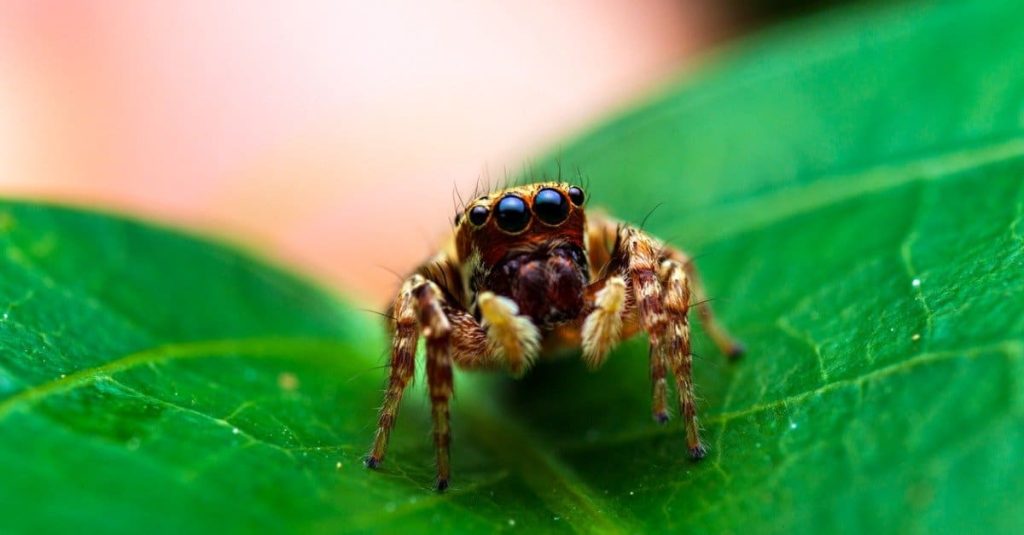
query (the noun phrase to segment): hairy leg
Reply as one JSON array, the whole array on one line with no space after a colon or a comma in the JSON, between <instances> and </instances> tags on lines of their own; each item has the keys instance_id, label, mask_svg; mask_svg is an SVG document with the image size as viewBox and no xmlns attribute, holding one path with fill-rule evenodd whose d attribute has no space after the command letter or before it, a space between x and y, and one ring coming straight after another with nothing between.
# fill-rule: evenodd
<instances>
[{"instance_id":1,"label":"hairy leg","mask_svg":"<svg viewBox=\"0 0 1024 535\"><path fill-rule=\"evenodd\" d=\"M427 282L412 290L417 303L418 320L425 338L427 358L426 369L433 421L433 432L437 462L437 472L436 487L440 492L447 488L450 475L450 424L449 403L453 388L453 379L451 359L451 323L442 308L442 294L435 284Z\"/></svg>"},{"instance_id":2,"label":"hairy leg","mask_svg":"<svg viewBox=\"0 0 1024 535\"><path fill-rule=\"evenodd\" d=\"M425 282L422 277L415 275L404 282L392 307L392 342L389 377L384 400L379 413L378 425L371 451L364 462L370 468L376 468L383 460L404 392L413 378L415 367L415 355L418 338L418 322L415 308L416 304L412 291L414 287Z\"/></svg>"},{"instance_id":3,"label":"hairy leg","mask_svg":"<svg viewBox=\"0 0 1024 535\"><path fill-rule=\"evenodd\" d=\"M588 242L591 260L599 260L599 266L592 265L594 278L622 277L628 284L621 336L628 336L638 327L648 333L650 341L650 371L652 383L652 412L656 421L667 422L668 370L672 372L676 382L680 408L686 429L687 446L692 457L698 459L706 454L700 438L692 374L692 360L688 314L693 297L699 302L698 311L709 335L724 354L735 358L743 349L716 320L699 281L695 265L683 252L665 245L639 230L622 224L599 214L588 222ZM584 327L582 337L585 358L600 364L604 359L603 355L588 354L587 345L609 349L618 341L591 335L590 340ZM599 323L606 310L595 295L592 310L583 325ZM599 287L605 281L599 280L594 285ZM591 333L601 332L593 327Z\"/></svg>"},{"instance_id":4,"label":"hairy leg","mask_svg":"<svg viewBox=\"0 0 1024 535\"><path fill-rule=\"evenodd\" d=\"M671 364L675 378L681 414L685 425L687 447L692 458L699 459L705 456L706 451L700 439L692 374L692 357L690 343L690 331L688 317L690 298L689 280L682 265L673 260L666 260L661 263L660 276L664 293L664 308L667 320L667 327L665 331L665 342L661 349Z\"/></svg>"},{"instance_id":5,"label":"hairy leg","mask_svg":"<svg viewBox=\"0 0 1024 535\"><path fill-rule=\"evenodd\" d=\"M731 359L738 358L744 351L743 345L734 339L728 332L717 320L702 284L695 264L686 254L676 249L669 248L665 250L664 257L681 265L689 284L692 296L690 303L694 305L700 318L705 331L716 345L722 354Z\"/></svg>"},{"instance_id":6,"label":"hairy leg","mask_svg":"<svg viewBox=\"0 0 1024 535\"><path fill-rule=\"evenodd\" d=\"M499 370L505 367L506 363L502 357L491 351L488 333L471 314L461 309L449 309L444 309L452 326L451 342L452 346L452 361L458 368L466 370Z\"/></svg>"},{"instance_id":7,"label":"hairy leg","mask_svg":"<svg viewBox=\"0 0 1024 535\"><path fill-rule=\"evenodd\" d=\"M393 307L394 329L390 377L379 419L377 431L372 449L366 460L366 465L371 468L377 467L384 457L391 431L394 425L401 399L405 389L411 381L414 371L414 358L418 336L417 327L426 340L427 354L427 375L434 427L434 435L437 458L437 488L442 491L447 487L450 474L449 451L450 440L449 403L453 388L451 362L451 324L444 311L442 293L436 284L419 275L414 275L405 282Z\"/></svg>"},{"instance_id":8,"label":"hairy leg","mask_svg":"<svg viewBox=\"0 0 1024 535\"><path fill-rule=\"evenodd\" d=\"M650 341L650 372L652 383L652 416L658 423L666 423L669 418L667 405L668 385L666 378L669 360L662 347L666 322L662 301L662 291L657 272L658 258L661 248L658 242L636 229L626 226L617 226L613 249L607 253L606 279L596 284L605 286L593 298L593 310L584 321L582 332L582 343L585 359L592 368L603 363L609 350L618 342L624 331L628 333L638 327L648 333ZM595 243L605 243L595 239ZM606 228L602 236L608 233Z\"/></svg>"},{"instance_id":9,"label":"hairy leg","mask_svg":"<svg viewBox=\"0 0 1024 535\"><path fill-rule=\"evenodd\" d=\"M652 385L652 415L656 422L665 423L669 418L667 399L668 395L667 369L671 359L671 338L668 332L669 323L663 301L663 289L657 273L657 260L660 250L660 244L639 230L625 226L621 231L620 246L632 285L637 317L640 327L648 334L650 346L649 354Z\"/></svg>"},{"instance_id":10,"label":"hairy leg","mask_svg":"<svg viewBox=\"0 0 1024 535\"><path fill-rule=\"evenodd\" d=\"M645 235L641 230L633 229L601 212L591 213L587 223L587 239L589 255L591 262L591 278L595 280L625 273L628 255L624 248L624 231L628 230L634 234ZM691 304L695 307L708 335L724 355L733 358L742 354L743 348L716 319L711 305L708 300L695 264L687 254L676 248L661 243L653 238L647 237L647 241L661 251L654 266L667 259L675 260L684 267L692 296ZM627 323L622 338L630 336L627 313Z\"/></svg>"},{"instance_id":11,"label":"hairy leg","mask_svg":"<svg viewBox=\"0 0 1024 535\"><path fill-rule=\"evenodd\" d=\"M660 424L664 424L668 422L670 418L668 408L668 388L667 375L668 363L667 352L662 348L656 348L652 345L649 350L650 373L652 385L652 415L655 421Z\"/></svg>"}]
</instances>

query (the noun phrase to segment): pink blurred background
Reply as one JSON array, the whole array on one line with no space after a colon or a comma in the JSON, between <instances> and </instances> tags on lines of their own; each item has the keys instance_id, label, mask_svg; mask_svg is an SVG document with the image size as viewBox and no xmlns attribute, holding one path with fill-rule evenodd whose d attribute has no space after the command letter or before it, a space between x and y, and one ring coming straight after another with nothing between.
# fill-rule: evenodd
<instances>
[{"instance_id":1,"label":"pink blurred background","mask_svg":"<svg viewBox=\"0 0 1024 535\"><path fill-rule=\"evenodd\" d=\"M468 191L485 172L500 178L506 169L517 170L544 149L653 90L730 30L715 1L656 1L374 2L118 1L77 2L0 0L0 196L44 199L107 208L228 238L306 273L350 295L381 303L398 283L388 269L404 273L429 254L450 227L453 187Z\"/></svg>"}]
</instances>

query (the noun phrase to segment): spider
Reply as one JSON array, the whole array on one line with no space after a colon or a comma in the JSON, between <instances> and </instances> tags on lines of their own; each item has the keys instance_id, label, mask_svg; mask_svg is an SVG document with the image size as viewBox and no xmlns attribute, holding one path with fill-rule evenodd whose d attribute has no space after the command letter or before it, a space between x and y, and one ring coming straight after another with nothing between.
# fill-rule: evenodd
<instances>
[{"instance_id":1,"label":"spider","mask_svg":"<svg viewBox=\"0 0 1024 535\"><path fill-rule=\"evenodd\" d=\"M449 401L453 392L453 364L464 370L504 370L521 377L541 356L558 347L580 347L585 362L591 370L601 366L616 343L643 330L649 337L653 420L664 425L669 419L669 372L674 376L690 458L701 459L706 452L699 435L692 376L688 311L694 302L707 333L726 356L737 357L743 348L717 323L706 301L692 260L681 251L663 243L639 229L599 213L587 213L583 188L560 182L545 182L507 188L476 199L456 216L454 232L443 249L415 270L403 283L388 313L392 341L389 379L371 452L365 458L366 467L375 468L382 462L403 394L414 376L414 361L419 336L425 338L426 370L432 413L437 465L436 489L443 492L449 484Z\"/></svg>"}]
</instances>

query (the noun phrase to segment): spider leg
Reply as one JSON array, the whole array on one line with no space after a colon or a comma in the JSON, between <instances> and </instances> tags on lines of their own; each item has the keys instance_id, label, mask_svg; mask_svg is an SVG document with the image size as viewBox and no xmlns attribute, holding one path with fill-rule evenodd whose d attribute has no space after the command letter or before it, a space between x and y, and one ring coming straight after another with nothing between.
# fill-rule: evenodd
<instances>
[{"instance_id":1,"label":"spider leg","mask_svg":"<svg viewBox=\"0 0 1024 535\"><path fill-rule=\"evenodd\" d=\"M652 416L656 422L665 423L670 419L667 406L668 386L667 379L668 357L661 347L666 321L662 303L662 291L656 270L660 247L656 241L638 230L627 226L621 226L616 229L616 241L613 249L608 255L608 276L602 281L596 282L594 286L602 288L593 297L593 309L584 320L581 334L584 359L592 369L602 364L610 350L623 335L631 335L638 327L648 333L650 341L650 372L652 383Z\"/></svg>"},{"instance_id":2,"label":"spider leg","mask_svg":"<svg viewBox=\"0 0 1024 535\"><path fill-rule=\"evenodd\" d=\"M506 366L505 360L499 355L492 351L488 333L473 316L464 310L446 307L445 311L452 328L451 340L452 348L452 362L461 369L470 370L499 370Z\"/></svg>"},{"instance_id":3,"label":"spider leg","mask_svg":"<svg viewBox=\"0 0 1024 535\"><path fill-rule=\"evenodd\" d=\"M689 303L698 303L695 307L705 331L719 349L721 353L731 360L738 358L744 351L744 346L729 334L727 330L718 322L714 314L712 305L708 300L695 264L686 254L674 249L666 249L665 256L681 265L694 299Z\"/></svg>"},{"instance_id":4,"label":"spider leg","mask_svg":"<svg viewBox=\"0 0 1024 535\"><path fill-rule=\"evenodd\" d=\"M435 284L427 282L416 287L412 292L418 304L419 320L426 343L427 362L426 369L434 427L433 431L437 461L437 474L436 487L440 492L447 488L450 475L450 418L449 403L453 389L453 378L451 358L451 325L441 306L442 294Z\"/></svg>"},{"instance_id":5,"label":"spider leg","mask_svg":"<svg viewBox=\"0 0 1024 535\"><path fill-rule=\"evenodd\" d=\"M660 250L657 242L639 230L624 226L621 231L620 244L621 254L626 255L622 260L628 272L636 305L635 311L640 327L648 334L650 346L649 355L652 386L652 415L657 423L666 423L669 418L667 399L668 393L668 386L666 378L670 357L665 346L666 340L667 317L663 301L663 290L657 274L657 258Z\"/></svg>"},{"instance_id":6,"label":"spider leg","mask_svg":"<svg viewBox=\"0 0 1024 535\"><path fill-rule=\"evenodd\" d=\"M690 299L690 281L683 266L675 260L664 260L661 265L660 275L664 294L663 304L667 322L664 343L659 349L671 364L676 381L676 387L686 432L687 447L692 458L699 459L705 457L706 451L700 440L692 373L692 359L688 315Z\"/></svg>"},{"instance_id":7,"label":"spider leg","mask_svg":"<svg viewBox=\"0 0 1024 535\"><path fill-rule=\"evenodd\" d=\"M615 275L607 278L602 289L597 292L593 301L593 309L587 316L583 323L581 338L584 360L589 368L595 369L601 366L607 358L609 352L620 340L624 330L633 330L633 325L624 325L624 317L627 313L628 298L625 279L621 276ZM655 346L653 342L650 354L650 372L652 384L652 415L655 421L663 424L669 420L667 405L667 362L664 352L654 351Z\"/></svg>"},{"instance_id":8,"label":"spider leg","mask_svg":"<svg viewBox=\"0 0 1024 535\"><path fill-rule=\"evenodd\" d=\"M392 344L388 384L378 418L378 426L371 451L365 460L366 467L376 468L383 459L404 391L413 378L415 366L414 359L419 334L411 288L416 281L414 277L405 281L392 307Z\"/></svg>"},{"instance_id":9,"label":"spider leg","mask_svg":"<svg viewBox=\"0 0 1024 535\"><path fill-rule=\"evenodd\" d=\"M394 330L392 348L391 368L388 386L379 417L378 428L370 454L366 458L367 467L376 468L383 459L404 391L413 378L416 343L421 332L426 340L427 354L427 374L434 426L435 447L437 455L437 488L442 491L447 487L450 474L449 451L450 439L449 416L449 402L452 392L451 347L451 324L442 307L442 293L436 284L417 274L409 278L404 284L393 306Z\"/></svg>"},{"instance_id":10,"label":"spider leg","mask_svg":"<svg viewBox=\"0 0 1024 535\"><path fill-rule=\"evenodd\" d=\"M628 283L621 337L627 337L639 328L647 333L650 341L650 371L652 383L652 412L656 421L663 423L668 420L668 382L666 377L670 369L676 382L680 408L686 430L686 440L691 457L698 459L705 455L705 448L701 445L692 375L692 360L688 314L692 296L702 303L697 309L709 335L724 354L735 358L743 349L716 320L700 283L695 266L690 258L681 251L668 247L640 230L620 223L604 216L596 216L589 222L588 241L591 259L607 278L595 282L592 287L599 288L614 277L623 277ZM604 354L587 348L610 348L617 340L608 340L592 334L602 332L595 328L587 330L586 326L598 323L600 314L604 313L599 290L592 302L592 310L584 321L582 344L587 362L603 362Z\"/></svg>"},{"instance_id":11,"label":"spider leg","mask_svg":"<svg viewBox=\"0 0 1024 535\"><path fill-rule=\"evenodd\" d=\"M658 350L652 345L649 351L650 371L652 386L652 415L655 421L660 424L666 424L670 419L667 402L668 394L668 385L666 377L668 366L668 361L666 352L662 350Z\"/></svg>"},{"instance_id":12,"label":"spider leg","mask_svg":"<svg viewBox=\"0 0 1024 535\"><path fill-rule=\"evenodd\" d=\"M685 424L687 447L692 458L699 459L706 454L700 439L692 375L692 361L688 315L690 299L689 281L683 264L673 260L661 260L664 252L659 242L639 230L629 227L622 227L612 262L624 267L628 274L635 303L635 314L640 326L648 335L650 343L650 366L652 382L652 412L655 420L662 423L668 420L667 398L668 394L667 369L671 368L676 382L681 414Z\"/></svg>"}]
</instances>

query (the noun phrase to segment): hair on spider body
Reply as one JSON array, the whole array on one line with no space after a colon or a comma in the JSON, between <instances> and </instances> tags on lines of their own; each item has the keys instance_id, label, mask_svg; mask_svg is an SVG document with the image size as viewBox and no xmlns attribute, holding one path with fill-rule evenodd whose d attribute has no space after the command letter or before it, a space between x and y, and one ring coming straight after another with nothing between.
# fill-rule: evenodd
<instances>
[{"instance_id":1,"label":"hair on spider body","mask_svg":"<svg viewBox=\"0 0 1024 535\"><path fill-rule=\"evenodd\" d=\"M449 450L450 440L448 403L452 395L452 367L470 370L505 370L517 376L526 372L541 355L541 347L578 346L588 367L599 368L617 342L643 331L650 339L649 365L652 384L652 417L659 423L667 422L672 383L686 431L686 449L693 460L703 457L706 451L699 437L693 381L688 314L695 304L706 331L723 353L733 356L742 348L715 320L690 257L637 228L586 210L587 195L580 186L556 181L511 186L478 197L463 206L454 220L454 233L443 248L405 280L389 311L392 340L389 379L372 448L365 462L372 469L382 462L404 390L412 379L417 338L426 338L427 381L432 410L437 468L437 490L445 490L450 480Z\"/></svg>"}]
</instances>

